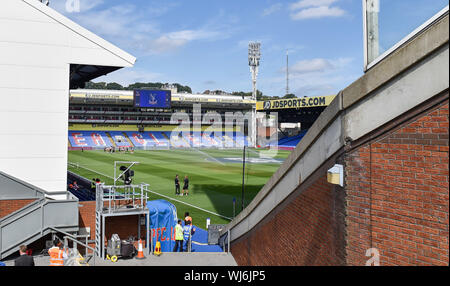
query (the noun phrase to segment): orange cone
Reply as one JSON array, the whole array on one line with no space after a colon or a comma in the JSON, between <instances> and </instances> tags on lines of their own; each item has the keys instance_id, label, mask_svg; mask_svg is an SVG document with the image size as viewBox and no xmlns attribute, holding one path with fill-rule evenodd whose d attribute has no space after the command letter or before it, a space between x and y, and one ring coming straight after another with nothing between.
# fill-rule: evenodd
<instances>
[{"instance_id":1,"label":"orange cone","mask_svg":"<svg viewBox=\"0 0 450 286\"><path fill-rule=\"evenodd\" d=\"M136 258L137 259L145 259L145 257L143 251L142 241L140 238L138 246L138 254Z\"/></svg>"}]
</instances>

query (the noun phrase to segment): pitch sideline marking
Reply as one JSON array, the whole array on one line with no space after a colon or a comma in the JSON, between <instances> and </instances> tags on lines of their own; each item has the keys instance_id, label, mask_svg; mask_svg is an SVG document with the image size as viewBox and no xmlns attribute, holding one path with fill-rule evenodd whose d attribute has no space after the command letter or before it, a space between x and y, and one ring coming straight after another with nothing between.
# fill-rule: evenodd
<instances>
[{"instance_id":1,"label":"pitch sideline marking","mask_svg":"<svg viewBox=\"0 0 450 286\"><path fill-rule=\"evenodd\" d=\"M114 178L110 176L94 170L80 165L81 164L77 163L68 162L69 165L72 165L72 167L82 168L87 170L101 175L105 177L107 177L114 180Z\"/></svg>"},{"instance_id":2,"label":"pitch sideline marking","mask_svg":"<svg viewBox=\"0 0 450 286\"><path fill-rule=\"evenodd\" d=\"M231 221L233 219L213 212L199 207L182 201L180 201L174 198L169 197L165 195L152 191L148 190L148 192L150 192L174 201L184 204L203 211L209 213L226 219ZM115 179L114 178L105 174L103 174L99 172L80 165L81 164L69 162L67 163L70 164L74 167L76 166L77 167L82 168L87 170L101 175L107 177L111 179Z\"/></svg>"},{"instance_id":3,"label":"pitch sideline marking","mask_svg":"<svg viewBox=\"0 0 450 286\"><path fill-rule=\"evenodd\" d=\"M182 201L180 201L174 198L169 197L159 193L152 191L149 190L148 192L151 192L158 195L174 201L190 206L198 209L220 217L227 219L231 221L233 219L210 211L193 205Z\"/></svg>"},{"instance_id":4,"label":"pitch sideline marking","mask_svg":"<svg viewBox=\"0 0 450 286\"><path fill-rule=\"evenodd\" d=\"M226 165L224 163L219 161L219 160L204 152L197 149L198 148L192 148L196 151L206 156L216 162L224 166Z\"/></svg>"}]
</instances>

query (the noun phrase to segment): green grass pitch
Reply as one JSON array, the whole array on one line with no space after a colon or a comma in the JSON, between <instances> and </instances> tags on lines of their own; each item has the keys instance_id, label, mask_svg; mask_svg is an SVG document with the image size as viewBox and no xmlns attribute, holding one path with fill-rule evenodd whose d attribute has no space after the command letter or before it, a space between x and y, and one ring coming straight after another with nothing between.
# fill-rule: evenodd
<instances>
[{"instance_id":1,"label":"green grass pitch","mask_svg":"<svg viewBox=\"0 0 450 286\"><path fill-rule=\"evenodd\" d=\"M136 161L141 163L132 168L135 173L133 184L148 183L150 190L159 194L170 197L170 199L151 193L148 200L166 199L176 206L179 219L183 217L187 210L198 227L206 228L206 218L210 218L212 224L224 224L230 222L226 218L206 212L206 210L229 218L233 218L233 197L236 201L235 208L235 216L241 211L242 181L242 150L200 150L190 149L182 150L160 150L136 151L132 154L128 153L106 153L102 151L68 151L69 162L78 164L85 168L75 168L69 166L69 170L83 176L88 179L99 178L107 184L112 184L113 180L107 177L114 177L114 161ZM246 153L247 160L245 171L245 205L249 204L254 197L279 167L281 162L289 155L290 151L279 151L275 159L279 161L257 162L261 160L257 151L249 149ZM179 174L181 189L183 185L183 179L186 174L189 178L189 196L175 196L174 177Z\"/></svg>"}]
</instances>

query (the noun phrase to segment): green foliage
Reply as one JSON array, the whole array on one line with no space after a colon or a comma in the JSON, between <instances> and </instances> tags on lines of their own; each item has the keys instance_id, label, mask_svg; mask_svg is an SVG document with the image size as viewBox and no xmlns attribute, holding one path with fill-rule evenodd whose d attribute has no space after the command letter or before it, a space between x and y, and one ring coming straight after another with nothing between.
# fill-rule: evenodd
<instances>
[{"instance_id":1,"label":"green foliage","mask_svg":"<svg viewBox=\"0 0 450 286\"><path fill-rule=\"evenodd\" d=\"M131 84L126 87L124 87L121 85L115 82L110 83L102 82L94 83L96 82L89 82L85 83L85 88L90 89L114 90L123 90L146 89L144 88L153 89L159 89L163 87L169 83L164 83L158 82L154 83L150 82L146 83L138 82ZM175 83L174 85L178 88L178 92L183 92L192 93L192 91L190 87L181 85L182 84Z\"/></svg>"},{"instance_id":2,"label":"green foliage","mask_svg":"<svg viewBox=\"0 0 450 286\"><path fill-rule=\"evenodd\" d=\"M123 86L117 83L113 82L114 83L110 83L106 84L106 89L111 90L122 90L123 88Z\"/></svg>"},{"instance_id":3,"label":"green foliage","mask_svg":"<svg viewBox=\"0 0 450 286\"><path fill-rule=\"evenodd\" d=\"M85 88L88 89L106 89L106 85L107 86L105 82L101 82L95 83L90 81L90 82L85 83Z\"/></svg>"}]
</instances>

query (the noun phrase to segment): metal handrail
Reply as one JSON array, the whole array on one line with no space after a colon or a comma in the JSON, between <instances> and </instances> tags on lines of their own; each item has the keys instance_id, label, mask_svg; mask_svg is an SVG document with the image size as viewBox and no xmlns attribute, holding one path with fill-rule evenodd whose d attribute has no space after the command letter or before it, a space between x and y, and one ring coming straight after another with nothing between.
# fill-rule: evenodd
<instances>
[{"instance_id":1,"label":"metal handrail","mask_svg":"<svg viewBox=\"0 0 450 286\"><path fill-rule=\"evenodd\" d=\"M39 198L27 205L26 205L20 209L13 212L7 215L2 218L0 218L0 225L4 224L2 223L9 224L8 222L6 223L5 223L9 218L19 215L17 214L21 214L19 218L23 216L28 214L33 211L37 208L41 207L41 205L48 199L44 198Z\"/></svg>"},{"instance_id":2,"label":"metal handrail","mask_svg":"<svg viewBox=\"0 0 450 286\"><path fill-rule=\"evenodd\" d=\"M45 198L40 198L33 202L16 211L1 219L0 220L0 231L9 225L19 222L17 221L28 215L33 214L36 212L40 212L40 217L41 225L38 231L32 233L28 232L26 237L22 237L21 240L14 244L10 245L2 245L2 235L0 232L0 258L5 253L9 252L15 247L19 245L22 241L26 241L31 238L39 234L43 236L49 228L44 226L44 214L43 210L50 204L72 202L76 202L79 200L52 200ZM3 233L3 235L7 235L7 233Z\"/></svg>"},{"instance_id":3,"label":"metal handrail","mask_svg":"<svg viewBox=\"0 0 450 286\"><path fill-rule=\"evenodd\" d=\"M105 186L104 183L99 184L99 194L98 192L99 206L103 206L103 202L108 202L108 213L116 209L116 201L123 201L132 200L133 207L135 204L135 200L140 199L139 207L144 208L148 199L146 192L148 192L147 188L148 184L132 185L127 185ZM130 189L133 191L129 193L117 193L116 189ZM106 187L110 190L106 195L104 191ZM118 198L118 196L122 196L124 198ZM138 188L140 192L136 190Z\"/></svg>"},{"instance_id":4,"label":"metal handrail","mask_svg":"<svg viewBox=\"0 0 450 286\"><path fill-rule=\"evenodd\" d=\"M37 199L29 204L24 206L20 209L13 212L2 218L0 218L0 225L4 224L2 223L8 224L12 222L14 221L4 223L11 217L20 216L15 219L17 219L26 215L32 212L43 205L45 205L51 202L61 202L71 200L78 201L78 200L75 196L71 195L71 197L66 200L52 200L45 197Z\"/></svg>"},{"instance_id":5,"label":"metal handrail","mask_svg":"<svg viewBox=\"0 0 450 286\"><path fill-rule=\"evenodd\" d=\"M95 249L91 247L87 244L77 240L77 237L73 235L58 229L53 227L49 227L49 229L53 230L53 231L61 233L65 235L64 238L64 245L65 247L68 246L67 239L69 239L73 241L74 243L74 247L72 248L76 248L76 245L79 244L83 246L87 249L90 249L93 253L93 264L95 267ZM87 239L88 236L89 235L85 235ZM84 254L87 255L87 252Z\"/></svg>"}]
</instances>

